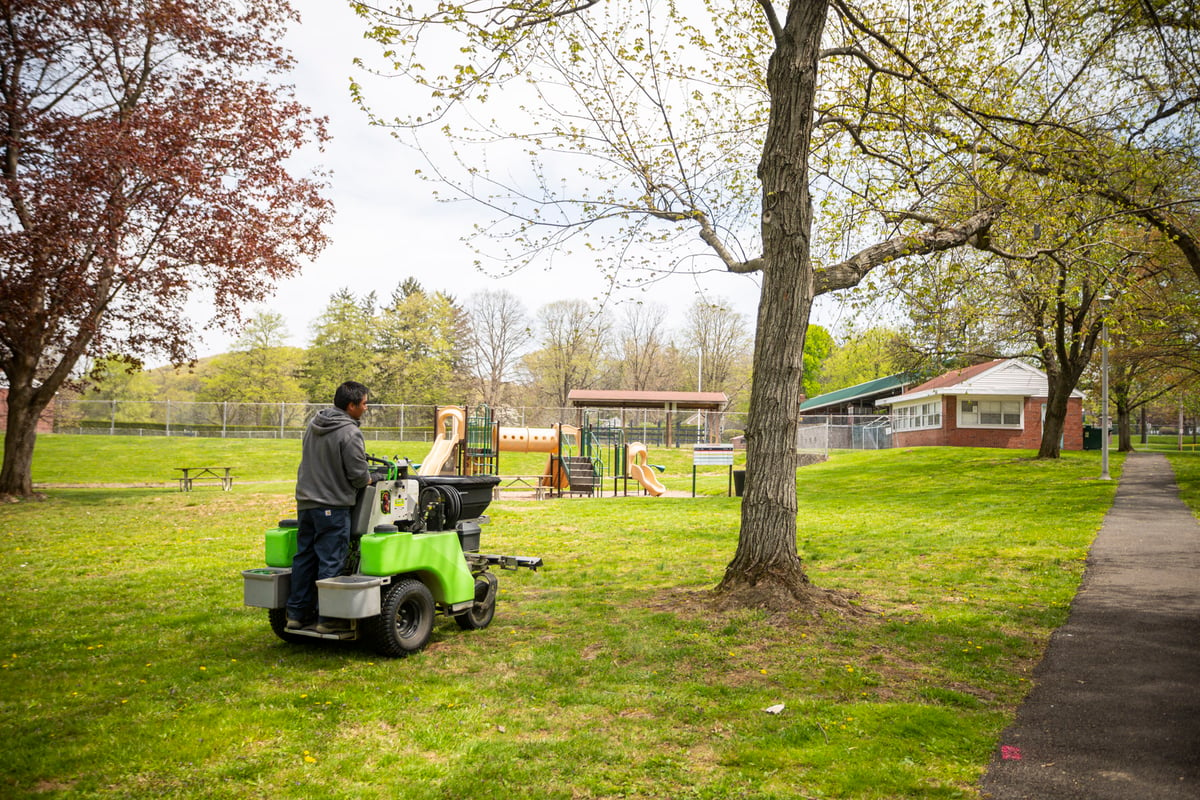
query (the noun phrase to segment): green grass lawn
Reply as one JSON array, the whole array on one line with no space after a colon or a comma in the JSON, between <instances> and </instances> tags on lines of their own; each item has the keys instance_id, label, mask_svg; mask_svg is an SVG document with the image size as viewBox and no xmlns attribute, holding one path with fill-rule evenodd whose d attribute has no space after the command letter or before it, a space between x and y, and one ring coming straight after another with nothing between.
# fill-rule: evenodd
<instances>
[{"instance_id":1,"label":"green grass lawn","mask_svg":"<svg viewBox=\"0 0 1200 800\"><path fill-rule=\"evenodd\" d=\"M299 439L277 440L51 435L39 437L32 477L35 484L67 485L112 483L176 486L181 467L204 466L232 466L236 483L294 481L300 450ZM658 475L670 491L691 493L693 473L691 448L653 449L649 462L664 468ZM500 472L505 475L540 475L546 472L548 453L500 453ZM368 442L367 451L380 458L403 457L419 464L427 455L431 445L423 442ZM696 468L696 495L729 494L730 480L728 467L703 466ZM605 463L604 493L639 494L641 489L633 480L617 482L615 490L611 469L613 458L608 448L602 449L601 458ZM735 469L743 469L745 453L741 450L735 454Z\"/></svg>"},{"instance_id":2,"label":"green grass lawn","mask_svg":"<svg viewBox=\"0 0 1200 800\"><path fill-rule=\"evenodd\" d=\"M0 507L0 565L6 578L0 634L0 730L7 744L0 795L15 798L460 798L974 798L978 777L1022 697L1051 630L1062 623L1117 482L1098 482L1099 453L1069 453L1057 462L1038 462L1028 452L929 448L836 455L827 463L798 470L800 549L814 583L853 595L863 614L774 617L753 610L717 615L702 602L737 546L739 499L724 497L726 475L716 470L702 497L637 497L495 502L483 537L485 551L542 556L547 565L538 573L502 573L499 607L491 627L472 633L439 621L430 647L412 658L391 661L351 647L288 646L271 635L263 610L243 607L240 570L262 565L263 530L291 513L297 442L49 436L38 440L34 482L86 484L86 488L47 489L48 500ZM174 489L172 468L201 462L235 466L242 479L229 494L208 486L184 495ZM669 488L691 490L690 454L654 451Z\"/></svg>"},{"instance_id":3,"label":"green grass lawn","mask_svg":"<svg viewBox=\"0 0 1200 800\"><path fill-rule=\"evenodd\" d=\"M1191 435L1185 436L1181 439L1176 435L1169 435L1159 434L1148 436L1145 444L1141 443L1139 435L1135 434L1133 438L1134 448L1140 451L1178 452L1182 449L1185 453L1200 453L1200 442L1197 442L1196 437Z\"/></svg>"},{"instance_id":4,"label":"green grass lawn","mask_svg":"<svg viewBox=\"0 0 1200 800\"><path fill-rule=\"evenodd\" d=\"M1165 453L1172 466L1180 492L1181 499L1192 509L1194 514L1200 519L1200 452L1184 452Z\"/></svg>"}]
</instances>

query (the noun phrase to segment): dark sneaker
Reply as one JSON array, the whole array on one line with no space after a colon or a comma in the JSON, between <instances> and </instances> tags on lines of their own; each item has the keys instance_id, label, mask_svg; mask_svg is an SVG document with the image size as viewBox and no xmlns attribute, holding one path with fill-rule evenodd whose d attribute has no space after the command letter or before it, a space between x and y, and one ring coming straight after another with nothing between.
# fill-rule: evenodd
<instances>
[{"instance_id":1,"label":"dark sneaker","mask_svg":"<svg viewBox=\"0 0 1200 800\"><path fill-rule=\"evenodd\" d=\"M323 634L329 634L347 632L351 630L351 626L350 622L346 620L327 618L319 621L313 629L318 633Z\"/></svg>"}]
</instances>

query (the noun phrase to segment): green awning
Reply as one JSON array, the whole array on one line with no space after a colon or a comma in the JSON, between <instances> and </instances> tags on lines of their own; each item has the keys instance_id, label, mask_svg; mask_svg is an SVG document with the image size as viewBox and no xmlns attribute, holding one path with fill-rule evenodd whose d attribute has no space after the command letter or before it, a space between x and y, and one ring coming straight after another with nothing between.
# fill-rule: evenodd
<instances>
[{"instance_id":1,"label":"green awning","mask_svg":"<svg viewBox=\"0 0 1200 800\"><path fill-rule=\"evenodd\" d=\"M913 382L913 376L908 373L899 373L852 386L811 398L803 402L800 408L802 412L809 412L832 406L836 406L858 399L875 399L897 389L901 389L905 386Z\"/></svg>"}]
</instances>

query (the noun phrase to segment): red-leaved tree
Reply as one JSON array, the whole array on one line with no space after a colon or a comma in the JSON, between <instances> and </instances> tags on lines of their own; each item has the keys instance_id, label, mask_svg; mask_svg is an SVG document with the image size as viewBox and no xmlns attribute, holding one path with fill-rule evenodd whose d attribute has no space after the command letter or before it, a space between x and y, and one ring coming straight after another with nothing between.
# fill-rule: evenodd
<instances>
[{"instance_id":1,"label":"red-leaved tree","mask_svg":"<svg viewBox=\"0 0 1200 800\"><path fill-rule=\"evenodd\" d=\"M324 119L314 118L279 80L293 65L280 45L285 25L296 16L285 0L6 0L0 4L0 165L3 191L0 220L0 366L8 385L8 411L0 495L28 496L37 418L86 356L115 353L134 359L158 354L180 364L192 357L196 324L185 315L185 302L195 295L212 299L212 323L236 318L238 308L266 297L279 279L297 272L301 258L315 255L326 243L321 229L332 213L321 175L295 176L286 162L300 147L325 142Z\"/></svg>"}]
</instances>

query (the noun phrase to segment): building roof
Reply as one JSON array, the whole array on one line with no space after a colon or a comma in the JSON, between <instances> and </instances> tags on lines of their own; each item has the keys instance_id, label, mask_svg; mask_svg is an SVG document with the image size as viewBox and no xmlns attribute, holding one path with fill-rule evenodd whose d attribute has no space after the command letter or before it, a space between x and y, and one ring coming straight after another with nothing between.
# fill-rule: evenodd
<instances>
[{"instance_id":1,"label":"building roof","mask_svg":"<svg viewBox=\"0 0 1200 800\"><path fill-rule=\"evenodd\" d=\"M722 392L623 391L619 390L571 390L568 395L568 403L575 407L610 408L657 408L723 410L729 401L727 395Z\"/></svg>"},{"instance_id":2,"label":"building roof","mask_svg":"<svg viewBox=\"0 0 1200 800\"><path fill-rule=\"evenodd\" d=\"M803 402L800 407L801 412L810 412L825 408L844 404L856 400L873 400L886 393L901 389L911 381L912 376L907 373L899 373L858 384L814 397Z\"/></svg>"},{"instance_id":3,"label":"building roof","mask_svg":"<svg viewBox=\"0 0 1200 800\"><path fill-rule=\"evenodd\" d=\"M979 376L1006 362L1008 359L996 359L994 360L963 368L951 370L914 388L913 393L917 393L955 386L966 383Z\"/></svg>"},{"instance_id":4,"label":"building roof","mask_svg":"<svg viewBox=\"0 0 1200 800\"><path fill-rule=\"evenodd\" d=\"M1018 359L998 359L961 369L952 370L916 387L907 393L877 401L877 405L888 406L941 395L972 396L997 396L1044 397L1048 395L1048 383L1046 373ZM1071 397L1084 397L1083 393L1074 390Z\"/></svg>"}]
</instances>

